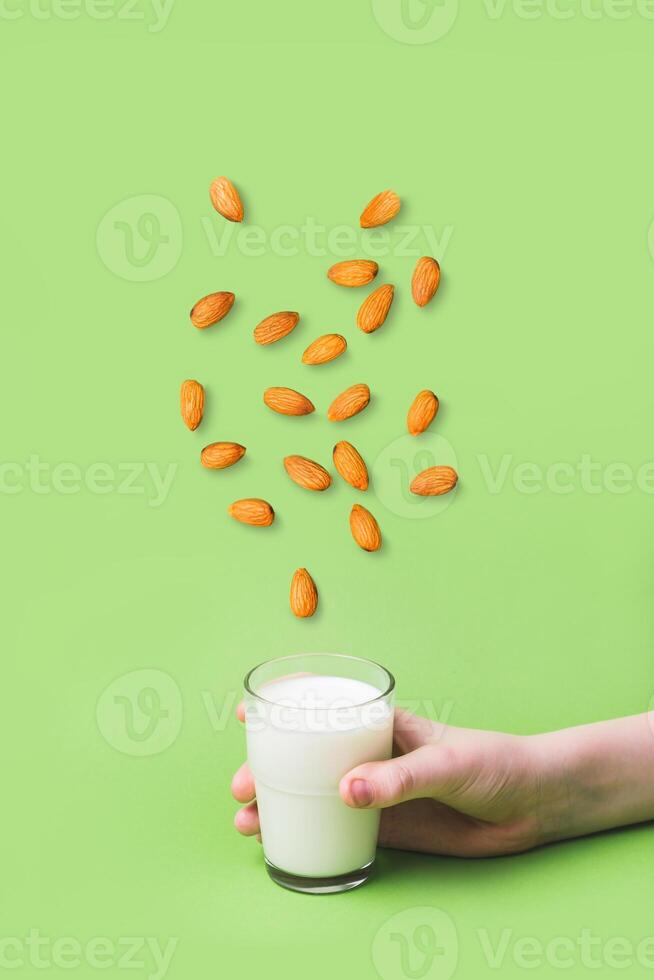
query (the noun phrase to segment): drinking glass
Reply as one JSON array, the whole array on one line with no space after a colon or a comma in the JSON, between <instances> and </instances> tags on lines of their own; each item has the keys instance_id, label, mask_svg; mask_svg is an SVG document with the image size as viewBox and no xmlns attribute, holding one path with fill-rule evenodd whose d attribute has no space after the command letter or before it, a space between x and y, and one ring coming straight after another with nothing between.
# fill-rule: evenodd
<instances>
[{"instance_id":1,"label":"drinking glass","mask_svg":"<svg viewBox=\"0 0 654 980\"><path fill-rule=\"evenodd\" d=\"M244 679L248 762L254 777L266 867L271 878L284 887L307 893L329 893L352 889L366 882L373 871L380 811L349 808L338 794L339 781L349 770L365 762L390 759L392 744L394 678L388 670L372 661L340 654L299 654L268 661L252 669Z\"/></svg>"}]
</instances>

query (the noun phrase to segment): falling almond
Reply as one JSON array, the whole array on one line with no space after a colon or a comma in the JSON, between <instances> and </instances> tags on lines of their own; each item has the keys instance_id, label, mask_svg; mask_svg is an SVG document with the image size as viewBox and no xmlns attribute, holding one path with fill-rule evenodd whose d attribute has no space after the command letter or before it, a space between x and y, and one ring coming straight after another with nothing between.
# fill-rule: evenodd
<instances>
[{"instance_id":1,"label":"falling almond","mask_svg":"<svg viewBox=\"0 0 654 980\"><path fill-rule=\"evenodd\" d=\"M246 448L239 444L231 442L216 442L205 447L201 453L201 462L203 466L213 469L221 469L229 467L239 461L246 454Z\"/></svg>"},{"instance_id":2,"label":"falling almond","mask_svg":"<svg viewBox=\"0 0 654 980\"><path fill-rule=\"evenodd\" d=\"M299 568L293 575L290 591L290 607L295 616L299 618L307 618L313 616L316 611L318 603L318 592L313 579L306 568Z\"/></svg>"},{"instance_id":3,"label":"falling almond","mask_svg":"<svg viewBox=\"0 0 654 980\"><path fill-rule=\"evenodd\" d=\"M458 476L455 470L448 466L434 466L423 471L415 477L410 486L411 493L422 496L435 496L447 493L455 487L458 480Z\"/></svg>"},{"instance_id":4,"label":"falling almond","mask_svg":"<svg viewBox=\"0 0 654 980\"><path fill-rule=\"evenodd\" d=\"M372 333L382 326L385 321L393 301L394 293L394 286L390 284L384 284L378 288L365 299L357 314L357 325L364 333Z\"/></svg>"},{"instance_id":5,"label":"falling almond","mask_svg":"<svg viewBox=\"0 0 654 980\"><path fill-rule=\"evenodd\" d=\"M302 363L309 365L320 365L331 361L340 356L347 348L347 341L342 335L336 334L326 334L319 337L308 346L302 357Z\"/></svg>"},{"instance_id":6,"label":"falling almond","mask_svg":"<svg viewBox=\"0 0 654 980\"><path fill-rule=\"evenodd\" d=\"M265 500L258 498L248 498L235 501L228 509L228 512L233 518L242 523L254 526L266 527L272 525L275 515L272 506Z\"/></svg>"},{"instance_id":7,"label":"falling almond","mask_svg":"<svg viewBox=\"0 0 654 980\"><path fill-rule=\"evenodd\" d=\"M352 417L360 412L369 404L370 398L370 390L367 384L356 384L347 389L335 398L328 410L328 419L331 421L343 421Z\"/></svg>"},{"instance_id":8,"label":"falling almond","mask_svg":"<svg viewBox=\"0 0 654 980\"><path fill-rule=\"evenodd\" d=\"M264 391L263 399L266 405L272 410L280 414L292 416L303 416L314 412L315 408L313 404L307 397L292 389L283 387L271 387Z\"/></svg>"},{"instance_id":9,"label":"falling almond","mask_svg":"<svg viewBox=\"0 0 654 980\"><path fill-rule=\"evenodd\" d=\"M191 321L196 328L205 329L220 321L230 312L235 300L235 293L223 291L209 294L198 301L193 307L190 314Z\"/></svg>"},{"instance_id":10,"label":"falling almond","mask_svg":"<svg viewBox=\"0 0 654 980\"><path fill-rule=\"evenodd\" d=\"M232 182L224 175L213 180L210 186L210 196L214 209L227 219L233 222L242 222L244 215L243 206L239 194Z\"/></svg>"},{"instance_id":11,"label":"falling almond","mask_svg":"<svg viewBox=\"0 0 654 980\"><path fill-rule=\"evenodd\" d=\"M284 465L288 475L294 482L305 489L316 491L325 491L331 484L331 478L327 470L318 463L305 457L294 455L284 457Z\"/></svg>"},{"instance_id":12,"label":"falling almond","mask_svg":"<svg viewBox=\"0 0 654 980\"><path fill-rule=\"evenodd\" d=\"M327 272L328 278L336 284L347 287L357 287L369 284L376 277L379 268L376 262L369 260L349 260L334 264Z\"/></svg>"},{"instance_id":13,"label":"falling almond","mask_svg":"<svg viewBox=\"0 0 654 980\"><path fill-rule=\"evenodd\" d=\"M298 312L284 311L270 315L260 322L254 330L254 338L257 343L261 345L268 345L278 341L288 335L296 326L300 318Z\"/></svg>"},{"instance_id":14,"label":"falling almond","mask_svg":"<svg viewBox=\"0 0 654 980\"><path fill-rule=\"evenodd\" d=\"M382 225L393 219L398 213L401 206L401 202L399 197L393 190L385 190L375 196L366 207L360 217L360 224L362 228L370 228Z\"/></svg>"},{"instance_id":15,"label":"falling almond","mask_svg":"<svg viewBox=\"0 0 654 980\"><path fill-rule=\"evenodd\" d=\"M365 492L369 485L369 479L367 467L362 457L352 444L346 441L341 441L334 446L333 453L333 459L335 467L342 478L354 488Z\"/></svg>"},{"instance_id":16,"label":"falling almond","mask_svg":"<svg viewBox=\"0 0 654 980\"><path fill-rule=\"evenodd\" d=\"M183 382L181 386L180 397L180 405L182 418L187 427L191 430L195 430L200 424L202 420L205 398L205 392L203 386L196 380L190 379Z\"/></svg>"},{"instance_id":17,"label":"falling almond","mask_svg":"<svg viewBox=\"0 0 654 980\"><path fill-rule=\"evenodd\" d=\"M350 526L353 538L362 549L369 552L373 552L380 549L382 542L381 532L377 522L373 515L365 508L359 505L355 504L352 508L350 516Z\"/></svg>"},{"instance_id":18,"label":"falling almond","mask_svg":"<svg viewBox=\"0 0 654 980\"><path fill-rule=\"evenodd\" d=\"M415 436L424 432L429 426L437 414L439 406L439 400L433 391L426 389L419 392L415 398L409 410L407 418L407 427L410 434Z\"/></svg>"},{"instance_id":19,"label":"falling almond","mask_svg":"<svg viewBox=\"0 0 654 980\"><path fill-rule=\"evenodd\" d=\"M439 264L435 258L425 256L419 259L413 274L412 283L412 293L415 303L420 307L424 307L432 299L439 287L441 273Z\"/></svg>"}]
</instances>

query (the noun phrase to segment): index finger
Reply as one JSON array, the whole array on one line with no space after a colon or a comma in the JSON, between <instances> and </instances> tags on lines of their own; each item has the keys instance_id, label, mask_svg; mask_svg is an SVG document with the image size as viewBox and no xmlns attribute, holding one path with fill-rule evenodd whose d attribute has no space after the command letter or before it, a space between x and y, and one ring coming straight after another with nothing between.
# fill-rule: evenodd
<instances>
[{"instance_id":1,"label":"index finger","mask_svg":"<svg viewBox=\"0 0 654 980\"><path fill-rule=\"evenodd\" d=\"M236 715L239 721L244 722L245 720L245 705L243 700L238 705L236 709Z\"/></svg>"}]
</instances>

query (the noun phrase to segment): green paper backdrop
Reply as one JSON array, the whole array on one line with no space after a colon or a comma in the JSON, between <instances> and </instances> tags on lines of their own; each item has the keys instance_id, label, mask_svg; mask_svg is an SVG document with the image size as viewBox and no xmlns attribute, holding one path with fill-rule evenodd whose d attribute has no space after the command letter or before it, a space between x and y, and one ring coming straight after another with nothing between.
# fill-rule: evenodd
<instances>
[{"instance_id":1,"label":"green paper backdrop","mask_svg":"<svg viewBox=\"0 0 654 980\"><path fill-rule=\"evenodd\" d=\"M243 756L243 736L233 716L243 674L255 662L291 651L338 651L376 658L396 673L399 696L454 724L528 733L646 710L652 696L652 611L654 190L651 111L654 5L643 0L479 0L213 4L176 0L6 0L0 12L4 98L2 485L5 639L1 690L4 756L1 965L18 977L337 977L481 980L491 976L652 976L652 827L600 836L509 859L465 861L383 852L376 881L355 893L316 899L285 892L266 879L259 846L235 834L228 778ZM367 499L385 534L382 553L365 555L350 540L347 516L357 494L341 482L316 496L291 485L280 462L290 452L328 462L336 438L350 438L371 464L374 485ZM339 290L324 275L332 261L366 254L380 262L379 281L398 285L392 314L377 335L364 337L355 327L356 309L369 290ZM427 461L455 463L462 477L457 492L440 503L411 501L402 486ZM410 271L422 253L442 260L443 286L432 306L419 312L409 298ZM320 611L312 621L295 621L288 609L288 581L298 565L310 568L321 592ZM400 192L404 209L382 234L361 233L357 216L373 194L388 186ZM305 420L275 417L261 402L267 385L295 386L315 400L318 412ZM338 390L361 380L372 386L371 408L340 428L327 422L324 410ZM225 172L242 188L247 221L230 226L209 207L208 181ZM190 326L187 312L198 297L221 288L239 297L228 320L203 333ZM406 407L423 386L438 391L443 409L421 444L405 435ZM271 499L279 518L269 531L241 527L225 514L230 501L249 494ZM272 348L257 348L250 333L261 317L283 308L302 312L296 333ZM207 412L199 430L188 433L179 418L178 384L191 376L207 385ZM310 339L329 330L347 335L349 352L332 365L308 369L299 360ZM246 444L246 460L222 474L200 468L199 449L217 438Z\"/></svg>"}]
</instances>

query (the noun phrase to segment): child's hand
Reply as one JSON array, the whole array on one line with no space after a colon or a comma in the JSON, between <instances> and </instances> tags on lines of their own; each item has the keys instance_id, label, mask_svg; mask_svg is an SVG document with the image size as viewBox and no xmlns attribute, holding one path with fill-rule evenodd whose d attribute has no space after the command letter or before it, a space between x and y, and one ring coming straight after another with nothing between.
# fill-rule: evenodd
<instances>
[{"instance_id":1,"label":"child's hand","mask_svg":"<svg viewBox=\"0 0 654 980\"><path fill-rule=\"evenodd\" d=\"M394 756L390 761L364 764L347 773L340 782L340 794L348 806L382 808L379 842L382 846L470 857L516 853L544 843L654 818L654 715L642 715L535 736L518 736L444 726L399 710L395 713ZM236 815L237 830L250 837L260 833L253 778L245 763L234 776L231 789L237 801L246 804ZM243 721L243 708L239 705L238 716Z\"/></svg>"},{"instance_id":2,"label":"child's hand","mask_svg":"<svg viewBox=\"0 0 654 980\"><path fill-rule=\"evenodd\" d=\"M382 807L379 842L383 846L461 856L487 856L524 851L542 841L539 819L541 784L528 738L497 733L447 727L401 711L396 711L394 731L394 757L387 762L363 764L342 778L339 789L343 800L351 807Z\"/></svg>"}]
</instances>

